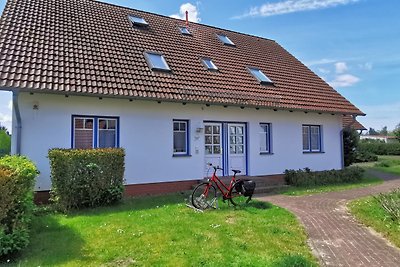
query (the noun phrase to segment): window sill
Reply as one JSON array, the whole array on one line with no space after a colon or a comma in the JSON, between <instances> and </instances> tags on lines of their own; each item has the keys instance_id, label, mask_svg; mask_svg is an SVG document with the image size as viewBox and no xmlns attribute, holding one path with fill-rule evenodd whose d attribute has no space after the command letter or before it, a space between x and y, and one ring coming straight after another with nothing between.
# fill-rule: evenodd
<instances>
[{"instance_id":1,"label":"window sill","mask_svg":"<svg viewBox=\"0 0 400 267\"><path fill-rule=\"evenodd\" d=\"M323 154L326 152L320 151L303 151L303 154Z\"/></svg>"},{"instance_id":2,"label":"window sill","mask_svg":"<svg viewBox=\"0 0 400 267\"><path fill-rule=\"evenodd\" d=\"M187 154L173 154L173 157L190 157L193 155Z\"/></svg>"},{"instance_id":3,"label":"window sill","mask_svg":"<svg viewBox=\"0 0 400 267\"><path fill-rule=\"evenodd\" d=\"M263 155L272 155L275 153L269 152L261 152L258 154Z\"/></svg>"}]
</instances>

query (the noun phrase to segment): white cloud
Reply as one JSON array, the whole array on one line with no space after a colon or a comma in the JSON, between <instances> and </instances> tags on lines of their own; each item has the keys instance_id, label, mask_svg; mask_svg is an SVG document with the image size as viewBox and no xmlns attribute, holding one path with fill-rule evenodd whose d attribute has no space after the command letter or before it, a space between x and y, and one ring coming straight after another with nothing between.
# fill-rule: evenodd
<instances>
[{"instance_id":1,"label":"white cloud","mask_svg":"<svg viewBox=\"0 0 400 267\"><path fill-rule=\"evenodd\" d=\"M360 69L369 71L372 70L373 66L374 65L370 62L365 62L367 63L361 64L358 65Z\"/></svg>"},{"instance_id":2,"label":"white cloud","mask_svg":"<svg viewBox=\"0 0 400 267\"><path fill-rule=\"evenodd\" d=\"M327 82L334 88L345 87L349 87L355 84L360 81L360 78L350 74L339 74L341 75L337 75L333 81Z\"/></svg>"},{"instance_id":3,"label":"white cloud","mask_svg":"<svg viewBox=\"0 0 400 267\"><path fill-rule=\"evenodd\" d=\"M337 62L336 64L335 62L335 67L336 73L340 74L346 72L348 69L347 64L344 62Z\"/></svg>"},{"instance_id":4,"label":"white cloud","mask_svg":"<svg viewBox=\"0 0 400 267\"><path fill-rule=\"evenodd\" d=\"M12 125L11 127L12 122L12 118L11 114L0 113L0 124L1 126L5 126L8 130L10 133L12 130Z\"/></svg>"},{"instance_id":5,"label":"white cloud","mask_svg":"<svg viewBox=\"0 0 400 267\"><path fill-rule=\"evenodd\" d=\"M264 17L285 14L298 12L305 11L322 9L334 7L341 5L345 5L353 3L360 1L361 0L286 0L272 3L268 2L262 5L257 7L253 7L247 12L241 15L233 17L235 19L239 19L249 17Z\"/></svg>"},{"instance_id":6,"label":"white cloud","mask_svg":"<svg viewBox=\"0 0 400 267\"><path fill-rule=\"evenodd\" d=\"M188 11L188 17L189 21L196 22L200 22L201 20L200 16L199 18L200 13L199 12L198 7L190 3L185 3L180 6L179 13L171 15L170 16L170 17L184 20L186 19L186 11Z\"/></svg>"},{"instance_id":7,"label":"white cloud","mask_svg":"<svg viewBox=\"0 0 400 267\"><path fill-rule=\"evenodd\" d=\"M317 65L322 65L329 64L337 62L337 59L330 59L325 58L321 59L312 61L306 62L304 64L309 67Z\"/></svg>"}]
</instances>

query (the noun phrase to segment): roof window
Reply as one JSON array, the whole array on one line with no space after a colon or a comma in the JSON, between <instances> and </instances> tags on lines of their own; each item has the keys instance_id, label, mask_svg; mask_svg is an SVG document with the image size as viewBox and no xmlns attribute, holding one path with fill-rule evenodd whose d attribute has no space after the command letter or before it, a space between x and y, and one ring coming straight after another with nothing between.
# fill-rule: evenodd
<instances>
[{"instance_id":1,"label":"roof window","mask_svg":"<svg viewBox=\"0 0 400 267\"><path fill-rule=\"evenodd\" d=\"M180 32L184 35L192 35L188 28L186 27L179 27Z\"/></svg>"},{"instance_id":2,"label":"roof window","mask_svg":"<svg viewBox=\"0 0 400 267\"><path fill-rule=\"evenodd\" d=\"M202 62L207 69L210 70L218 70L217 66L213 63L212 59L208 58L202 58L202 60L201 58Z\"/></svg>"},{"instance_id":3,"label":"roof window","mask_svg":"<svg viewBox=\"0 0 400 267\"><path fill-rule=\"evenodd\" d=\"M168 65L163 55L158 53L146 52L145 51L145 56L148 64L151 69L154 70L169 71L171 70Z\"/></svg>"},{"instance_id":4,"label":"roof window","mask_svg":"<svg viewBox=\"0 0 400 267\"><path fill-rule=\"evenodd\" d=\"M262 84L273 84L273 83L261 70L257 68L249 67L248 69L253 76Z\"/></svg>"},{"instance_id":5,"label":"roof window","mask_svg":"<svg viewBox=\"0 0 400 267\"><path fill-rule=\"evenodd\" d=\"M144 18L137 16L133 15L129 15L129 18L131 22L135 25L143 26L147 26L148 24Z\"/></svg>"},{"instance_id":6,"label":"roof window","mask_svg":"<svg viewBox=\"0 0 400 267\"><path fill-rule=\"evenodd\" d=\"M221 34L217 34L217 36L221 42L223 42L225 45L234 46L236 45L225 35Z\"/></svg>"}]
</instances>

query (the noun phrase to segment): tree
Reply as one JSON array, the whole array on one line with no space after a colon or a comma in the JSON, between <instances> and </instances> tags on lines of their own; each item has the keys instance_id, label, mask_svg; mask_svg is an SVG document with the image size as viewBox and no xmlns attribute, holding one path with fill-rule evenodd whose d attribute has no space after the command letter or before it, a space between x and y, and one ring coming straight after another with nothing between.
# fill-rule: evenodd
<instances>
[{"instance_id":1,"label":"tree","mask_svg":"<svg viewBox=\"0 0 400 267\"><path fill-rule=\"evenodd\" d=\"M378 132L373 128L370 127L368 132L370 136L371 135L379 135L379 132Z\"/></svg>"},{"instance_id":2,"label":"tree","mask_svg":"<svg viewBox=\"0 0 400 267\"><path fill-rule=\"evenodd\" d=\"M5 155L10 154L11 150L11 137L8 132L6 128L3 125L0 129L0 157L4 156Z\"/></svg>"},{"instance_id":3,"label":"tree","mask_svg":"<svg viewBox=\"0 0 400 267\"><path fill-rule=\"evenodd\" d=\"M399 142L400 142L400 122L395 128L393 132L394 135Z\"/></svg>"},{"instance_id":4,"label":"tree","mask_svg":"<svg viewBox=\"0 0 400 267\"><path fill-rule=\"evenodd\" d=\"M384 126L381 130L380 132L379 130L379 134L385 136L389 135L388 134L387 126Z\"/></svg>"},{"instance_id":5,"label":"tree","mask_svg":"<svg viewBox=\"0 0 400 267\"><path fill-rule=\"evenodd\" d=\"M355 162L356 158L356 150L358 146L359 140L359 136L356 130L355 130L351 128L346 128L344 129L343 130L343 144L344 160L344 164L346 167L351 165L351 164Z\"/></svg>"}]
</instances>

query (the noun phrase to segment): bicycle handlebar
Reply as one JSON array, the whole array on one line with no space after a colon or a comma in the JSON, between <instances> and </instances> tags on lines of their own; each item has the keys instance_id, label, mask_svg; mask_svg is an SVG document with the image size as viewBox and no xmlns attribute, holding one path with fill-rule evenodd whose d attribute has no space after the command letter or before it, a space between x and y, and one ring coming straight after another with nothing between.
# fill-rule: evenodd
<instances>
[{"instance_id":1,"label":"bicycle handlebar","mask_svg":"<svg viewBox=\"0 0 400 267\"><path fill-rule=\"evenodd\" d=\"M223 168L218 167L220 166L215 166L210 163L208 163L209 166L213 168L214 168L215 171L219 170L223 170Z\"/></svg>"}]
</instances>

